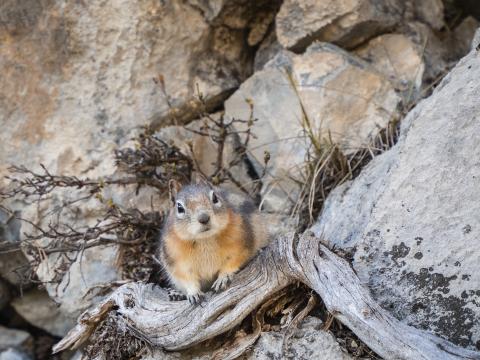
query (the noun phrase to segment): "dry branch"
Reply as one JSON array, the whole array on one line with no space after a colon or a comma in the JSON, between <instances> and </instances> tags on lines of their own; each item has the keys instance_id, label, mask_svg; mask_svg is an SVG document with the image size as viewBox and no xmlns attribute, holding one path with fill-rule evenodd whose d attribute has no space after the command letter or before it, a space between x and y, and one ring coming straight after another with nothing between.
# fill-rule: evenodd
<instances>
[{"instance_id":1,"label":"dry branch","mask_svg":"<svg viewBox=\"0 0 480 360\"><path fill-rule=\"evenodd\" d=\"M210 339L231 329L274 294L293 282L301 281L316 291L332 314L349 328L372 349L386 359L480 359L480 353L458 347L445 340L407 325L396 319L376 303L345 260L334 254L315 237L306 234L297 239L293 234L279 237L250 264L236 276L231 286L224 292L209 296L203 306L191 306L187 301L169 302L165 291L147 284L131 283L118 288L111 296L81 316L76 327L53 348L55 352L77 347L85 341L110 311L116 315L120 326L127 326L132 335L154 346L170 350L182 350Z\"/></svg>"}]
</instances>

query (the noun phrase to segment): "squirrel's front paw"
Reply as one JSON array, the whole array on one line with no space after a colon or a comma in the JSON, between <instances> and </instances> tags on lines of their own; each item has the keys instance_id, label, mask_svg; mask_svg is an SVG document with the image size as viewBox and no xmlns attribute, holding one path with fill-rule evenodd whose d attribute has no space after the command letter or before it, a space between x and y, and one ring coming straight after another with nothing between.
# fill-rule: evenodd
<instances>
[{"instance_id":1,"label":"squirrel's front paw","mask_svg":"<svg viewBox=\"0 0 480 360\"><path fill-rule=\"evenodd\" d=\"M179 301L184 300L187 298L186 295L179 291L174 289L168 288L170 289L167 289L169 301Z\"/></svg>"},{"instance_id":2,"label":"squirrel's front paw","mask_svg":"<svg viewBox=\"0 0 480 360\"><path fill-rule=\"evenodd\" d=\"M187 295L187 298L190 303L190 304L194 305L199 304L203 301L204 297L204 294L201 292L199 292L199 293Z\"/></svg>"},{"instance_id":3,"label":"squirrel's front paw","mask_svg":"<svg viewBox=\"0 0 480 360\"><path fill-rule=\"evenodd\" d=\"M224 275L219 275L215 282L213 283L212 288L215 292L218 292L225 289L231 281L233 277L233 274L222 274Z\"/></svg>"}]
</instances>

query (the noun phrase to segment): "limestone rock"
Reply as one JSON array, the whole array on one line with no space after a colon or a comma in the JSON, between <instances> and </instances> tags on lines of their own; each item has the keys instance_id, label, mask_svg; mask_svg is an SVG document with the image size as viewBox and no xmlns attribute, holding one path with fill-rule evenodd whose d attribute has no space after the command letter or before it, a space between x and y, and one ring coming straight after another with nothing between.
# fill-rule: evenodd
<instances>
[{"instance_id":1,"label":"limestone rock","mask_svg":"<svg viewBox=\"0 0 480 360\"><path fill-rule=\"evenodd\" d=\"M247 119L250 113L250 106L247 101L253 104L254 117L258 119L252 130L258 137L250 141L251 158L258 172L262 172L265 150L271 154L263 191L267 204L277 211L287 211L296 200L298 185L291 177L300 178L306 155L311 143L304 130L307 126L307 117L314 138L321 142L330 137L346 151L350 152L367 143L378 130L386 125L395 112L399 99L389 81L366 63L333 45L320 43L311 46L305 54L299 56L285 50L267 64L263 70L257 72L241 85L240 89L225 102L226 118Z\"/></svg>"},{"instance_id":2,"label":"limestone rock","mask_svg":"<svg viewBox=\"0 0 480 360\"><path fill-rule=\"evenodd\" d=\"M20 330L5 328L7 327L0 326L0 352L4 351L8 349L13 349L25 352L29 354L33 354L33 340L32 336L28 333L24 331ZM1 355L5 357L7 355Z\"/></svg>"},{"instance_id":3,"label":"limestone rock","mask_svg":"<svg viewBox=\"0 0 480 360\"><path fill-rule=\"evenodd\" d=\"M321 330L322 323L319 319L312 317L307 317L293 336L285 353L282 353L282 349L284 334L277 332L263 332L254 346L251 355L246 358L253 360L267 360L272 359L276 360L287 359L305 360L314 359L337 360L343 360L354 359L346 353L344 353L332 334Z\"/></svg>"},{"instance_id":4,"label":"limestone rock","mask_svg":"<svg viewBox=\"0 0 480 360\"><path fill-rule=\"evenodd\" d=\"M402 34L388 34L381 35L371 40L365 45L355 50L355 54L369 62L379 71L383 74L395 85L396 89L405 92L407 96L411 92L420 90L425 66L422 58L423 56L421 49L406 36Z\"/></svg>"},{"instance_id":5,"label":"limestone rock","mask_svg":"<svg viewBox=\"0 0 480 360\"><path fill-rule=\"evenodd\" d=\"M160 125L173 118L179 121L193 119L196 114L189 104L198 87L209 107L218 106L251 71L252 55L243 48L249 25L260 7L256 6L232 15L220 5L217 16L208 17L191 4L184 2L147 0L106 2L98 0L65 3L59 0L25 1L5 0L0 6L0 70L4 85L0 91L0 123L3 130L0 136L0 176L5 173L6 166L11 163L35 167L41 162L53 173L68 173L105 176L98 164L117 146L130 137L133 129L145 124ZM231 26L232 18L239 22L235 28ZM162 90L162 81L168 96ZM168 103L174 108L170 113ZM223 1L228 5L233 1Z\"/></svg>"},{"instance_id":6,"label":"limestone rock","mask_svg":"<svg viewBox=\"0 0 480 360\"><path fill-rule=\"evenodd\" d=\"M61 337L65 336L68 331L75 325L75 321L73 319L65 317L60 311L58 307L50 298L46 292L34 289L26 293L21 297L14 299L11 304L17 313L23 318L31 324L50 333L50 334Z\"/></svg>"},{"instance_id":7,"label":"limestone rock","mask_svg":"<svg viewBox=\"0 0 480 360\"><path fill-rule=\"evenodd\" d=\"M361 279L371 290L376 299L400 319L444 337L461 346L480 349L480 274L478 269L480 229L479 212L480 194L478 190L480 177L478 137L480 106L478 100L480 96L480 56L472 50L439 85L432 96L421 102L412 110L402 124L401 137L394 148L373 160L354 181L337 188L329 197L318 223L312 230L340 248L355 249L353 266Z\"/></svg>"},{"instance_id":8,"label":"limestone rock","mask_svg":"<svg viewBox=\"0 0 480 360\"><path fill-rule=\"evenodd\" d=\"M393 27L401 20L404 9L404 1L392 0L375 1L371 0L330 0L326 1L306 0L285 0L276 18L276 31L279 42L286 48L296 51L301 51L315 40L335 43L343 47L351 48L364 42L370 38Z\"/></svg>"}]
</instances>

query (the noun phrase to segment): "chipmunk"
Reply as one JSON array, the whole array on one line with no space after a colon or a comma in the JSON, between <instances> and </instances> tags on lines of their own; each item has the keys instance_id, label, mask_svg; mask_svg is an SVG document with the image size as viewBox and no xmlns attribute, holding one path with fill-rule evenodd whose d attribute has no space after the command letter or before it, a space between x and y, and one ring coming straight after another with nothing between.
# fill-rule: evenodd
<instances>
[{"instance_id":1,"label":"chipmunk","mask_svg":"<svg viewBox=\"0 0 480 360\"><path fill-rule=\"evenodd\" d=\"M169 184L171 203L172 204L161 234L160 249L160 258L166 272L173 287L181 293L173 291L169 294L171 300L178 300L185 297L193 304L200 302L205 292L210 288L217 292L226 288L233 275L255 255L259 249L267 245L268 237L266 227L262 221L262 216L257 210L253 202L246 196L212 186L203 181L182 187L175 180L171 180Z\"/></svg>"}]
</instances>

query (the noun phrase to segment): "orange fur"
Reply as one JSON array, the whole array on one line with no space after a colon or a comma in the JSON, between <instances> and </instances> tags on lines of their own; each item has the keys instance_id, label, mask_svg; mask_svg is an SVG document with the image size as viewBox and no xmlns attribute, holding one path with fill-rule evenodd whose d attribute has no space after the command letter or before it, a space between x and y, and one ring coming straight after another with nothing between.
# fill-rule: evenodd
<instances>
[{"instance_id":1,"label":"orange fur","mask_svg":"<svg viewBox=\"0 0 480 360\"><path fill-rule=\"evenodd\" d=\"M167 255L172 261L171 269L168 269L173 277L174 282L181 282L196 283L198 287L200 281L211 281L217 275L234 273L240 269L250 258L254 254L253 249L248 249L245 243L242 217L229 210L228 215L227 225L225 229L210 239L204 239L196 241L183 240L176 231L172 231L165 238Z\"/></svg>"},{"instance_id":2,"label":"orange fur","mask_svg":"<svg viewBox=\"0 0 480 360\"><path fill-rule=\"evenodd\" d=\"M163 264L173 286L188 296L197 296L212 287L217 291L224 288L233 275L253 257L261 247L265 246L268 240L263 221L253 204L249 204L247 198L231 193L219 192L221 200L213 200L212 188L198 185L194 185L180 191L178 186L172 186L172 194L173 205L162 234L161 256ZM208 214L207 223L200 222L198 214Z\"/></svg>"}]
</instances>

